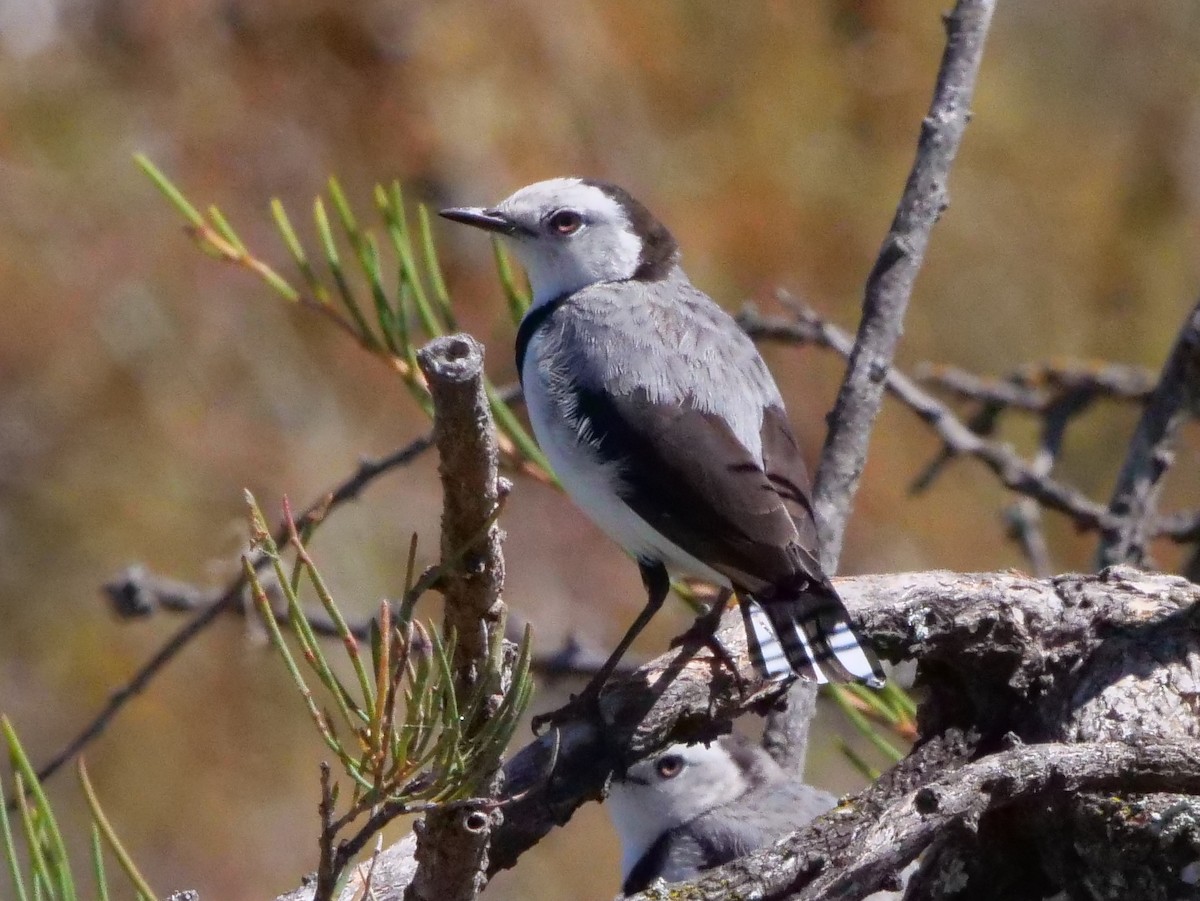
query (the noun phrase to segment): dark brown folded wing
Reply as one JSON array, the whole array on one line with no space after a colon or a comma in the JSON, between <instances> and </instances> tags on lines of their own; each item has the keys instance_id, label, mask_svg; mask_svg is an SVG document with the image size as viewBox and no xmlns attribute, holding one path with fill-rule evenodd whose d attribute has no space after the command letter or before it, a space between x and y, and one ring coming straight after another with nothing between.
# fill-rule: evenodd
<instances>
[{"instance_id":1,"label":"dark brown folded wing","mask_svg":"<svg viewBox=\"0 0 1200 901\"><path fill-rule=\"evenodd\" d=\"M622 483L618 490L624 501L664 537L750 592L783 584L799 574L822 579L813 553L815 533L808 505L805 471L782 409L767 408L762 429L767 469L738 440L723 418L697 409L689 399L678 405L654 403L642 389L621 397L582 390L576 411L587 423L580 423L602 459L621 465Z\"/></svg>"}]
</instances>

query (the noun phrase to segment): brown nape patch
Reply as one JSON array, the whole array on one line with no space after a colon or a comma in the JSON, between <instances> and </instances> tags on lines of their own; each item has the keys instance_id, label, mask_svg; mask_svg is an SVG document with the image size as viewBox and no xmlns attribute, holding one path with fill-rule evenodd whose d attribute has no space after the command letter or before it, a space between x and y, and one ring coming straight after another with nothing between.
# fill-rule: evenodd
<instances>
[{"instance_id":1,"label":"brown nape patch","mask_svg":"<svg viewBox=\"0 0 1200 901\"><path fill-rule=\"evenodd\" d=\"M657 281L666 277L678 261L678 245L668 229L639 201L618 185L606 181L583 179L584 184L597 188L621 205L626 212L633 230L642 240L642 247L639 259L639 265L632 278L641 281Z\"/></svg>"},{"instance_id":2,"label":"brown nape patch","mask_svg":"<svg viewBox=\"0 0 1200 901\"><path fill-rule=\"evenodd\" d=\"M723 745L749 782L753 785L763 784L768 777L764 771L764 757L769 758L760 745L736 732L721 738Z\"/></svg>"}]
</instances>

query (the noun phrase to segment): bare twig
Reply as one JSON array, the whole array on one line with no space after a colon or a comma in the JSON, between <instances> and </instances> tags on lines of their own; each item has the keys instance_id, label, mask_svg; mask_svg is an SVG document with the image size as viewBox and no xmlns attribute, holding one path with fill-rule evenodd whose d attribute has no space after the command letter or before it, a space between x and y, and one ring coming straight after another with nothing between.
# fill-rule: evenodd
<instances>
[{"instance_id":1,"label":"bare twig","mask_svg":"<svg viewBox=\"0 0 1200 901\"><path fill-rule=\"evenodd\" d=\"M106 595L115 614L120 618L139 619L148 617L160 610L175 614L188 613L207 608L223 595L223 590L207 590L198 586L154 573L141 564L131 564L102 586L102 592ZM279 593L277 584L268 572L260 577L265 592L272 603L272 614L279 625L286 627L291 623L285 602ZM340 634L335 623L323 612L311 611L305 613L305 620L314 634L324 637L337 638ZM348 623L349 632L358 640L369 637L370 620ZM229 607L228 612L244 616L249 608L244 603Z\"/></svg>"},{"instance_id":2,"label":"bare twig","mask_svg":"<svg viewBox=\"0 0 1200 901\"><path fill-rule=\"evenodd\" d=\"M829 427L814 479L813 510L820 540L820 565L829 574L836 572L845 532L866 458L872 429L882 403L883 381L893 362L906 311L932 228L948 205L947 179L968 121L971 99L995 0L961 0L947 20L947 42L929 112L922 124L916 156L893 220L865 288L862 318L835 406L828 418ZM802 768L806 754L807 726L796 721L801 714L815 712L816 685L799 682L783 707L769 714L766 736L769 746L793 768ZM791 750L784 755L784 739L792 741Z\"/></svg>"},{"instance_id":3,"label":"bare twig","mask_svg":"<svg viewBox=\"0 0 1200 901\"><path fill-rule=\"evenodd\" d=\"M914 379L923 384L964 400L1001 410L1010 408L1037 413L1042 412L1051 400L1052 394L1040 386L1029 385L1016 374L1003 378L989 378L957 367L941 364L923 363L914 368Z\"/></svg>"},{"instance_id":4,"label":"bare twig","mask_svg":"<svg viewBox=\"0 0 1200 901\"><path fill-rule=\"evenodd\" d=\"M336 864L336 830L333 819L335 800L330 765L323 761L320 765L320 775L321 797L319 808L320 825L319 860L316 877L315 898L319 901L327 901L331 899L340 870Z\"/></svg>"},{"instance_id":5,"label":"bare twig","mask_svg":"<svg viewBox=\"0 0 1200 901\"><path fill-rule=\"evenodd\" d=\"M153 615L158 610L178 614L205 609L219 597L220 593L154 573L141 564L133 564L112 578L103 588L118 616L125 618L140 618ZM535 653L530 662L531 671L545 678L590 677L598 672L607 658L606 652L575 634L568 634L559 649ZM305 620L311 630L320 637L338 638L340 634L336 625L322 611L307 611ZM373 618L346 622L348 632L358 640L367 640L370 635ZM510 642L519 643L524 631L524 621L509 613L505 635ZM288 612L282 606L272 612L281 627L290 628ZM627 674L637 667L630 661L621 663L615 671L619 674ZM242 603L228 609L231 614L244 615L249 608ZM267 575L260 577L269 597L274 583ZM420 581L409 591L409 596L416 596L427 588ZM434 568L425 583L440 575L440 569ZM413 639L420 639L420 633L414 633Z\"/></svg>"},{"instance_id":6,"label":"bare twig","mask_svg":"<svg viewBox=\"0 0 1200 901\"><path fill-rule=\"evenodd\" d=\"M1177 543L1191 543L1200 541L1200 511L1187 511L1164 516L1157 520L1154 531L1155 537L1165 537Z\"/></svg>"},{"instance_id":7,"label":"bare twig","mask_svg":"<svg viewBox=\"0 0 1200 901\"><path fill-rule=\"evenodd\" d=\"M1113 520L1102 529L1096 562L1101 566L1127 562L1136 565L1144 565L1154 523L1162 480L1173 460L1170 448L1179 427L1185 419L1194 414L1200 399L1200 303L1196 303L1188 316L1165 363L1159 380L1138 424L1108 507Z\"/></svg>"},{"instance_id":8,"label":"bare twig","mask_svg":"<svg viewBox=\"0 0 1200 901\"><path fill-rule=\"evenodd\" d=\"M1046 406L1043 412L1041 437L1038 450L1031 465L1032 472L1044 478L1050 477L1060 454L1066 430L1072 418L1089 405L1093 395L1086 391L1070 391ZM1041 508L1031 499L1026 497L1018 500L1008 511L1010 533L1018 543L1030 565L1032 573L1040 577L1049 577L1054 571L1044 531L1042 527Z\"/></svg>"},{"instance_id":9,"label":"bare twig","mask_svg":"<svg viewBox=\"0 0 1200 901\"><path fill-rule=\"evenodd\" d=\"M505 567L501 550L503 534L493 519L504 490L498 472L498 452L495 430L483 382L483 347L466 334L435 339L417 354L434 402L434 437L440 457L439 470L444 494L441 547L443 559L456 558L463 547L470 547L466 560L445 572L440 584L445 598L445 633L456 637L452 662L457 696L464 702L482 685L487 685L493 713L503 699L509 670L505 663L504 636L506 609L501 597ZM428 812L417 835L416 870L405 895L406 901L473 901L486 883L489 844L493 828L504 818L497 811L440 809ZM502 784L496 772L481 773L478 783L483 795L496 797Z\"/></svg>"},{"instance_id":10,"label":"bare twig","mask_svg":"<svg viewBox=\"0 0 1200 901\"><path fill-rule=\"evenodd\" d=\"M891 227L867 282L862 316L847 373L829 420L830 426L816 476L814 510L821 536L823 568L835 570L851 505L865 463L872 426L881 407L885 378L893 363L905 313L932 228L948 204L947 178L970 116L970 103L995 0L960 0L946 19L947 40L930 109L922 124L916 157Z\"/></svg>"},{"instance_id":11,"label":"bare twig","mask_svg":"<svg viewBox=\"0 0 1200 901\"><path fill-rule=\"evenodd\" d=\"M946 468L958 455L954 449L944 442L938 453L914 480L910 486L910 494L916 495L928 490ZM965 423L972 433L988 439L997 429L1000 417L1005 408L996 402L984 401L980 407Z\"/></svg>"},{"instance_id":12,"label":"bare twig","mask_svg":"<svg viewBox=\"0 0 1200 901\"><path fill-rule=\"evenodd\" d=\"M1038 453L1033 463L1026 463L1006 444L987 440L988 427L977 420L962 422L951 410L898 370L890 369L884 387L931 426L944 441L946 458L962 455L978 458L998 475L1005 486L1071 518L1078 529L1096 529L1115 520L1108 511L1073 488L1053 480L1045 468L1047 454L1055 457L1061 448L1064 429L1090 398L1105 397L1136 402L1149 397L1146 372L1136 367L1097 362L1028 365L1013 376L1018 392L1008 392L1003 381L991 382L961 371L944 378L945 371L924 369L925 379L962 396L986 404L1011 403L1012 407L1040 415L1045 419ZM794 318L763 315L749 303L738 316L739 325L755 340L821 347L848 357L853 342L847 333L811 309L783 295L780 299L796 313ZM1154 517L1149 534L1187 545L1200 541L1200 511L1186 511ZM917 481L929 478L939 458Z\"/></svg>"},{"instance_id":13,"label":"bare twig","mask_svg":"<svg viewBox=\"0 0 1200 901\"><path fill-rule=\"evenodd\" d=\"M1001 413L1012 408L1042 417L1041 442L1030 468L1040 476L1052 475L1068 425L1102 398L1143 404L1150 396L1154 379L1144 368L1096 361L1053 361L1028 365L1002 379L985 378L953 366L925 364L917 369L916 379L981 406L969 425L970 429L985 438L994 430ZM1045 577L1054 571L1041 522L1041 510L1033 500L1024 497L1007 510L1010 535L1018 542L1034 573ZM947 461L957 455L953 448L947 444L916 483L921 490L927 488Z\"/></svg>"},{"instance_id":14,"label":"bare twig","mask_svg":"<svg viewBox=\"0 0 1200 901\"><path fill-rule=\"evenodd\" d=\"M1077 490L1038 473L1006 444L987 440L975 433L944 404L926 392L910 378L892 367L883 377L885 388L930 426L955 453L976 458L989 467L1009 489L1037 500L1043 505L1067 515L1081 528L1095 528L1110 521L1110 515L1104 506L1088 498ZM850 353L851 342L847 333L808 310L798 312L800 320L793 332L788 321L772 317L764 317L751 309L739 315L739 321L751 336L791 343L814 343L846 355Z\"/></svg>"},{"instance_id":15,"label":"bare twig","mask_svg":"<svg viewBox=\"0 0 1200 901\"><path fill-rule=\"evenodd\" d=\"M177 632L122 686L113 693L104 707L85 727L38 771L38 779L43 782L52 776L100 735L128 702L138 695L181 651L223 614L239 607L246 582L244 573L239 571L213 601ZM357 497L367 485L386 472L409 464L432 446L432 436L423 436L383 458L363 461L355 472L311 504L296 521L297 528L302 532L318 525L331 510ZM275 531L275 540L281 544L287 541L287 525L280 525ZM258 561L255 568L262 568L263 563Z\"/></svg>"},{"instance_id":16,"label":"bare twig","mask_svg":"<svg viewBox=\"0 0 1200 901\"><path fill-rule=\"evenodd\" d=\"M1043 414L1066 394L1078 394L1124 402L1143 403L1150 397L1154 384L1153 374L1146 368L1103 361L1081 360L1054 360L1026 365L1009 375L999 379L983 377L957 367L941 364L923 364L914 371L916 379L965 400Z\"/></svg>"}]
</instances>

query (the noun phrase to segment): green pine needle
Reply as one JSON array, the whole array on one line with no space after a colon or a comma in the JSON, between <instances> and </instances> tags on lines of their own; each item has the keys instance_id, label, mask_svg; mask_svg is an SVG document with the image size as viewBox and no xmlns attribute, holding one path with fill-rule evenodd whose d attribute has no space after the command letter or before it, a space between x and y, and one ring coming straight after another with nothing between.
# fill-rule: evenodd
<instances>
[{"instance_id":1,"label":"green pine needle","mask_svg":"<svg viewBox=\"0 0 1200 901\"><path fill-rule=\"evenodd\" d=\"M139 153L134 155L134 159L139 168L149 177L158 189L193 227L201 228L205 226L205 222L201 214L183 195L179 190L145 155Z\"/></svg>"},{"instance_id":2,"label":"green pine needle","mask_svg":"<svg viewBox=\"0 0 1200 901\"><path fill-rule=\"evenodd\" d=\"M94 824L98 828L123 871L134 887L140 901L153 901L160 897L150 886L135 864L121 842L103 810L87 774L85 763L82 758L78 761L77 770L80 783L93 818Z\"/></svg>"}]
</instances>

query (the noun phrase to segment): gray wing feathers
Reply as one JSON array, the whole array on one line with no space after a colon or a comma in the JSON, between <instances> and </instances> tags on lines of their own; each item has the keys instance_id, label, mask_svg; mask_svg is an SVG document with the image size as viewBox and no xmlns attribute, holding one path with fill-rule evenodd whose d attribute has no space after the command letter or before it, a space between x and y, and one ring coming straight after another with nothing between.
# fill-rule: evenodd
<instances>
[{"instance_id":1,"label":"gray wing feathers","mask_svg":"<svg viewBox=\"0 0 1200 901\"><path fill-rule=\"evenodd\" d=\"M835 796L802 783L772 782L758 787L732 802L717 808L668 833L661 859L661 869L654 875L670 883L692 879L704 870L723 864L771 844L796 830L835 806L837 802Z\"/></svg>"},{"instance_id":2,"label":"gray wing feathers","mask_svg":"<svg viewBox=\"0 0 1200 901\"><path fill-rule=\"evenodd\" d=\"M620 395L643 389L653 404L689 396L700 411L719 415L729 423L738 439L757 458L761 458L761 410L767 406L783 407L778 390L757 349L726 312L684 278L676 277L657 282L637 284L645 302L630 304L626 284L619 290L601 283L578 292L555 318L555 334L547 334L547 339L560 341L580 388L602 389ZM721 372L720 390L714 390L713 372ZM687 307L688 317L679 316L679 307Z\"/></svg>"}]
</instances>

